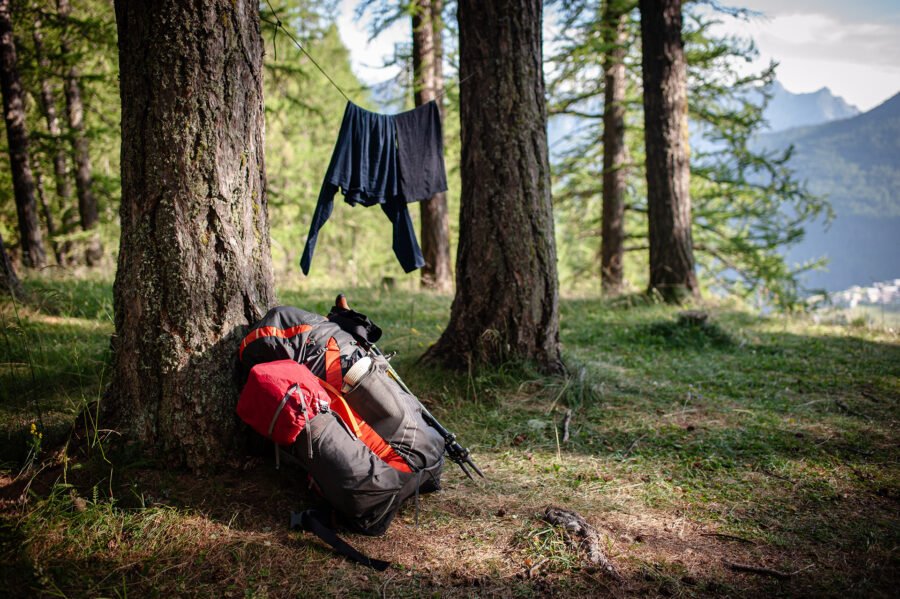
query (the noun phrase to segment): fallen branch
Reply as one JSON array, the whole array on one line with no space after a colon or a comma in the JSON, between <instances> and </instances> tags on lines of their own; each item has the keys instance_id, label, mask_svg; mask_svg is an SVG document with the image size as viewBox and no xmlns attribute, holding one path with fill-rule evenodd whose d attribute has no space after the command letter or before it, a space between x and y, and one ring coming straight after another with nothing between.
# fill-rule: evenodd
<instances>
[{"instance_id":1,"label":"fallen branch","mask_svg":"<svg viewBox=\"0 0 900 599\"><path fill-rule=\"evenodd\" d=\"M618 582L624 580L615 567L606 556L601 547L601 538L599 532L580 515L572 511L556 507L548 506L545 510L543 519L550 524L563 527L566 532L580 538L580 546L587 554L588 560L594 565L598 566L609 576Z\"/></svg>"},{"instance_id":2,"label":"fallen branch","mask_svg":"<svg viewBox=\"0 0 900 599\"><path fill-rule=\"evenodd\" d=\"M563 422L563 435L562 442L566 444L569 440L570 435L569 428L572 418L572 410L567 408Z\"/></svg>"},{"instance_id":3,"label":"fallen branch","mask_svg":"<svg viewBox=\"0 0 900 599\"><path fill-rule=\"evenodd\" d=\"M745 572L763 575L785 580L793 576L793 573L788 573L768 568L733 562L723 558L723 562L726 566L735 571Z\"/></svg>"}]
</instances>

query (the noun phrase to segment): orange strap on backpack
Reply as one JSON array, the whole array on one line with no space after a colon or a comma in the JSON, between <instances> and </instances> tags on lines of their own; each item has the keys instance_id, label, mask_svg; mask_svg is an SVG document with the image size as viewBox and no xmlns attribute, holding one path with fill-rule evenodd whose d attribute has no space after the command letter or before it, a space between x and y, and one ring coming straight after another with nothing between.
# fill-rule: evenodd
<instances>
[{"instance_id":1,"label":"orange strap on backpack","mask_svg":"<svg viewBox=\"0 0 900 599\"><path fill-rule=\"evenodd\" d=\"M387 464L397 470L404 472L413 472L405 460L370 426L356 414L336 388L327 381L319 381L332 398L331 408L344 420L358 438L377 456Z\"/></svg>"}]
</instances>

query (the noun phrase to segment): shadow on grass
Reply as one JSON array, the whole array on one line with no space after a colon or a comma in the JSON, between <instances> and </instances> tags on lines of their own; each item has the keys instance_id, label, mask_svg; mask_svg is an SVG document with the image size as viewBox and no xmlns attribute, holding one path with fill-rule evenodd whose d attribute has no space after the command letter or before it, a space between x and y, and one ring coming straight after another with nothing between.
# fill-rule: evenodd
<instances>
[{"instance_id":1,"label":"shadow on grass","mask_svg":"<svg viewBox=\"0 0 900 599\"><path fill-rule=\"evenodd\" d=\"M384 538L349 537L366 553L396 561L398 568L376 575L335 557L315 540L286 531L286 513L314 502L300 471L272 469L269 444L232 461L222 473L203 477L146 465L135 455L121 454L69 476L86 509L65 489L43 515L32 517L28 536L10 533L3 546L25 543L30 561L21 562L22 572L39 564L61 591L77 594L131 594L295 596L299 594L489 596L595 596L599 594L734 595L888 595L898 582L894 549L898 544L896 419L900 349L893 343L831 333L799 334L734 309L717 311L713 331L679 328L670 308L653 304L616 308L602 301L563 301L563 342L571 366L568 378L546 378L521 363L459 374L417 366L416 357L436 338L447 319L449 298L363 289L348 291L351 302L385 328L384 351L399 349L396 366L439 419L469 446L490 477L482 486L470 485L448 464L445 494L424 498L419 529L407 505ZM551 554L531 544L543 532L533 514L549 501L572 506L609 532L608 547L627 575L622 588L584 567L574 552L560 568L544 566L529 577L529 568ZM784 582L725 571L720 559L726 555L738 561L808 570ZM282 302L325 313L333 302L333 292L284 292ZM40 377L60 389L72 384L62 369L47 368ZM571 440L562 442L562 410L572 408ZM720 531L749 541L710 540L701 534ZM98 332L90 350L102 362ZM51 487L35 487L36 498L48 497ZM23 574L23 583L52 588ZM111 486L115 506L103 499Z\"/></svg>"}]
</instances>

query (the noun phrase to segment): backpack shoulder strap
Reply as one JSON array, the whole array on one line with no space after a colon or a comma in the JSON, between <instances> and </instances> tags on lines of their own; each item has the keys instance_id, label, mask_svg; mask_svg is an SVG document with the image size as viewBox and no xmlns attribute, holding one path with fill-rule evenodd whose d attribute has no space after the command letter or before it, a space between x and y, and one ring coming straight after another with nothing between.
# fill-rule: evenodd
<instances>
[{"instance_id":1,"label":"backpack shoulder strap","mask_svg":"<svg viewBox=\"0 0 900 599\"><path fill-rule=\"evenodd\" d=\"M328 517L324 511L312 509L299 513L291 512L291 529L299 528L312 533L333 548L335 552L355 562L379 571L384 571L390 566L389 562L371 558L363 554L338 537L334 530L327 525Z\"/></svg>"}]
</instances>

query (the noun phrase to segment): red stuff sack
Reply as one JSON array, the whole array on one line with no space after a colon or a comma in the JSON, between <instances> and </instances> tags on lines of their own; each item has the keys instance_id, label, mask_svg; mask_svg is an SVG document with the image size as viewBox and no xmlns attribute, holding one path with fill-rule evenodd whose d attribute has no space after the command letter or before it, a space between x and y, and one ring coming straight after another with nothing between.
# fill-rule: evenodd
<instances>
[{"instance_id":1,"label":"red stuff sack","mask_svg":"<svg viewBox=\"0 0 900 599\"><path fill-rule=\"evenodd\" d=\"M292 360L280 360L258 364L253 367L239 398L237 413L242 420L263 436L271 439L278 445L292 445L311 418L330 403L330 398L320 384L318 378L306 367Z\"/></svg>"}]
</instances>

